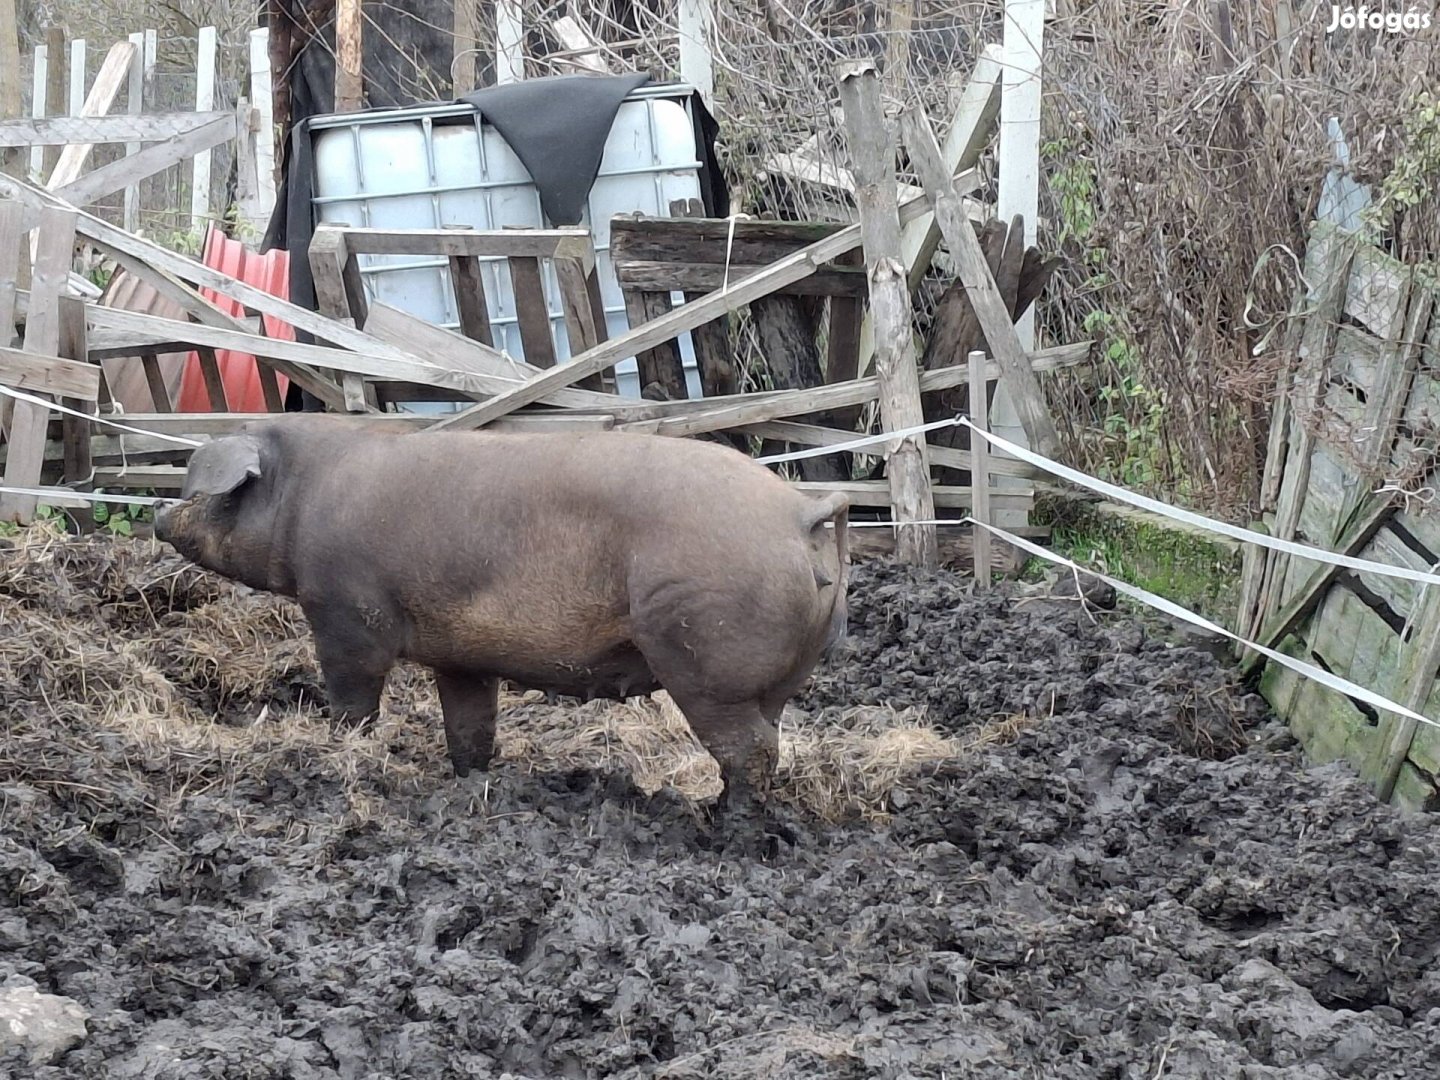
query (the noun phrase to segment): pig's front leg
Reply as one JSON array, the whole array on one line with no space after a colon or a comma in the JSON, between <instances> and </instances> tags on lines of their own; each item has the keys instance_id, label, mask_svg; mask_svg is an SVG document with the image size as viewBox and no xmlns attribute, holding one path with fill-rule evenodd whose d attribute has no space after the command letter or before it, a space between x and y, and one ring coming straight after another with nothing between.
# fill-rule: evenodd
<instances>
[{"instance_id":1,"label":"pig's front leg","mask_svg":"<svg viewBox=\"0 0 1440 1080\"><path fill-rule=\"evenodd\" d=\"M457 778L465 778L473 770L487 772L493 756L497 720L499 679L456 673L436 671L436 679L443 715L448 754Z\"/></svg>"},{"instance_id":2,"label":"pig's front leg","mask_svg":"<svg viewBox=\"0 0 1440 1080\"><path fill-rule=\"evenodd\" d=\"M325 681L332 722L339 727L354 729L364 726L378 714L381 697L387 677L398 656L393 640L365 626L363 620L306 611L314 632L317 658Z\"/></svg>"}]
</instances>

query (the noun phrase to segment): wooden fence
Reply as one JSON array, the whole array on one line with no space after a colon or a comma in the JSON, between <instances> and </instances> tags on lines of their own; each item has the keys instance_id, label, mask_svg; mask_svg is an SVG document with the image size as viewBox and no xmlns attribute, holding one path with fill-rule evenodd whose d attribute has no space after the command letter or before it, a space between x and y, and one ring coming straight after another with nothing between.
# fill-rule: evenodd
<instances>
[{"instance_id":1,"label":"wooden fence","mask_svg":"<svg viewBox=\"0 0 1440 1080\"><path fill-rule=\"evenodd\" d=\"M1292 322L1292 342L1301 359L1279 393L1264 481L1264 528L1276 535L1386 564L1426 571L1440 564L1440 503L1436 502L1435 452L1440 443L1440 327L1435 266L1405 266L1364 241L1359 233L1326 221L1313 225L1304 267L1306 285L1302 315ZM1429 718L1440 717L1440 589L1404 579L1361 572L1253 549L1248 552L1239 622L1241 633L1377 691ZM1271 664L1261 680L1262 690L1316 761L1347 759L1387 799L1416 810L1434 807L1440 778L1440 729L1387 715ZM1261 658L1251 653L1243 662L1251 669Z\"/></svg>"}]
</instances>

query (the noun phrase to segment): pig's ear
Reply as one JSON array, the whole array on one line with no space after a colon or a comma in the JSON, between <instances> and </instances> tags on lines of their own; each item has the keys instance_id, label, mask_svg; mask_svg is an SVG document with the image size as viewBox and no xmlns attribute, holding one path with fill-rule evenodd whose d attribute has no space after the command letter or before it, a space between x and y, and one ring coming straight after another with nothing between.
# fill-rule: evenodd
<instances>
[{"instance_id":1,"label":"pig's ear","mask_svg":"<svg viewBox=\"0 0 1440 1080\"><path fill-rule=\"evenodd\" d=\"M196 495L223 495L234 491L253 478L261 476L259 440L252 435L239 435L214 440L198 448L191 457L181 495L184 500Z\"/></svg>"}]
</instances>

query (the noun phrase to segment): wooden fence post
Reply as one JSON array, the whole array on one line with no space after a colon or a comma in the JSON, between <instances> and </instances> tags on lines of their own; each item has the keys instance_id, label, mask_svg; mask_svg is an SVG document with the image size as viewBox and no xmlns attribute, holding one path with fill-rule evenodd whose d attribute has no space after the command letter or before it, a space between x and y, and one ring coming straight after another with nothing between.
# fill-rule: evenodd
<instances>
[{"instance_id":1,"label":"wooden fence post","mask_svg":"<svg viewBox=\"0 0 1440 1080\"><path fill-rule=\"evenodd\" d=\"M906 269L902 263L895 167L895 149L886 133L877 72L872 60L842 62L836 69L846 124L849 155L861 225L876 343L875 362L880 391L880 412L883 430L895 430L922 425L923 417ZM897 524L897 556L904 562L932 567L938 560L935 526L905 524L935 519L924 434L902 438L888 456L886 466L894 519Z\"/></svg>"},{"instance_id":2,"label":"wooden fence post","mask_svg":"<svg viewBox=\"0 0 1440 1080\"><path fill-rule=\"evenodd\" d=\"M60 27L50 26L45 31L47 58L46 115L61 116L66 114L68 84L68 50L65 30ZM48 175L57 162L60 151L60 147L46 147L43 151L43 161L38 173L42 176Z\"/></svg>"},{"instance_id":3,"label":"wooden fence post","mask_svg":"<svg viewBox=\"0 0 1440 1080\"><path fill-rule=\"evenodd\" d=\"M258 182L257 220L267 222L274 208L276 197L275 139L272 76L269 46L269 28L263 27L250 31L250 100L258 114L254 150L255 169Z\"/></svg>"},{"instance_id":4,"label":"wooden fence post","mask_svg":"<svg viewBox=\"0 0 1440 1080\"><path fill-rule=\"evenodd\" d=\"M197 47L197 81L195 107L197 113L210 112L214 105L216 75L217 33L214 26L200 28ZM193 158L191 201L191 231L198 236L203 236L210 210L212 152L207 148ZM244 138L244 133L237 131L236 139Z\"/></svg>"},{"instance_id":5,"label":"wooden fence post","mask_svg":"<svg viewBox=\"0 0 1440 1080\"><path fill-rule=\"evenodd\" d=\"M972 431L970 441L972 496L971 516L978 524L972 526L972 550L974 574L977 590L988 590L991 583L991 534L981 526L991 524L990 499L990 475L988 465L988 442L982 437ZM983 351L976 350L969 353L969 418L973 426L981 431L988 431L987 357Z\"/></svg>"},{"instance_id":6,"label":"wooden fence post","mask_svg":"<svg viewBox=\"0 0 1440 1080\"><path fill-rule=\"evenodd\" d=\"M524 80L524 31L523 14L519 0L496 0L495 10L496 26L496 82L501 84Z\"/></svg>"},{"instance_id":7,"label":"wooden fence post","mask_svg":"<svg viewBox=\"0 0 1440 1080\"><path fill-rule=\"evenodd\" d=\"M714 79L713 62L710 46L710 29L713 18L713 0L678 0L679 73L681 80L696 88L707 107L713 108Z\"/></svg>"},{"instance_id":8,"label":"wooden fence post","mask_svg":"<svg viewBox=\"0 0 1440 1080\"><path fill-rule=\"evenodd\" d=\"M126 111L133 116L142 115L144 110L145 88L144 50L145 36L143 31L129 34L128 39L135 47L127 78L127 102ZM139 195L138 184L131 184L124 189L122 222L127 231L138 231ZM138 141L125 144L125 154L128 158L139 152L142 146Z\"/></svg>"},{"instance_id":9,"label":"wooden fence post","mask_svg":"<svg viewBox=\"0 0 1440 1080\"><path fill-rule=\"evenodd\" d=\"M38 120L47 116L47 100L49 84L49 50L48 45L43 44L36 47L33 54L32 89L32 101L31 116ZM30 170L33 175L42 175L44 164L44 147L36 145L31 148L29 163Z\"/></svg>"},{"instance_id":10,"label":"wooden fence post","mask_svg":"<svg viewBox=\"0 0 1440 1080\"><path fill-rule=\"evenodd\" d=\"M86 96L87 76L86 72L87 56L86 39L80 38L72 41L70 51L69 94L68 115L74 117L81 116Z\"/></svg>"}]
</instances>

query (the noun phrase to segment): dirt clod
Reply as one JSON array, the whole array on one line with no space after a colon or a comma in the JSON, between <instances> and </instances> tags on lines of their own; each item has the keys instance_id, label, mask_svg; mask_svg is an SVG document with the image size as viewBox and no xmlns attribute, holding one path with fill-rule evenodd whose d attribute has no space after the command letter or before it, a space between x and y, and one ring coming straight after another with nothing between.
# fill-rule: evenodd
<instances>
[{"instance_id":1,"label":"dirt clod","mask_svg":"<svg viewBox=\"0 0 1440 1080\"><path fill-rule=\"evenodd\" d=\"M52 1067L0 1058L0 1076L117 1078L706 1077L1428 1078L1440 1074L1440 825L1383 808L1340 766L1309 767L1212 655L1168 645L1131 616L1048 597L1042 607L1002 593L973 597L964 578L879 564L856 567L850 653L819 673L785 719L776 809L800 839L765 859L725 843L695 803L714 790L715 774L667 700L569 707L512 694L501 717L501 758L489 776L458 783L448 773L432 685L417 671L395 673L380 722L367 733L331 734L303 620L290 604L205 576L151 543L47 539L37 533L0 554L0 970L77 1001L90 1016L88 1038Z\"/></svg>"}]
</instances>

